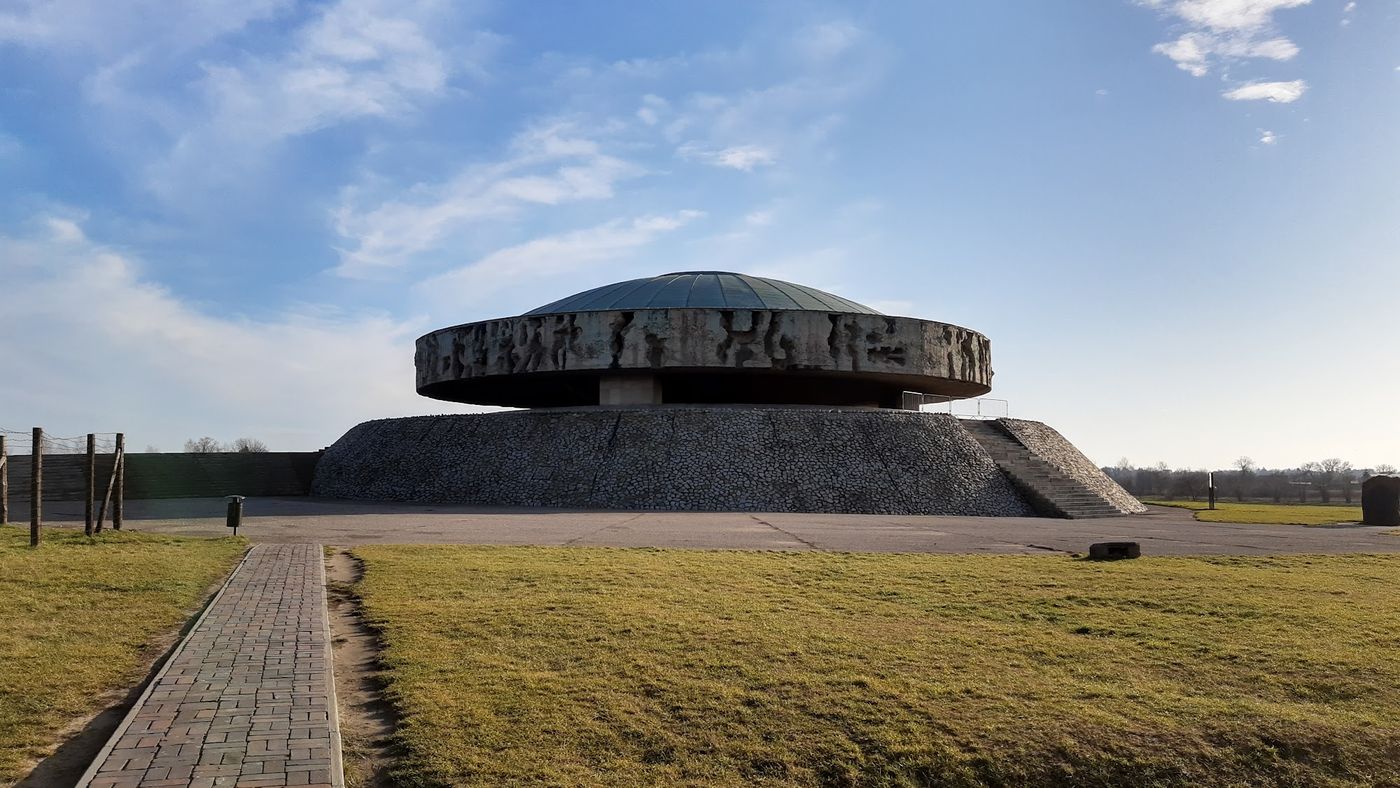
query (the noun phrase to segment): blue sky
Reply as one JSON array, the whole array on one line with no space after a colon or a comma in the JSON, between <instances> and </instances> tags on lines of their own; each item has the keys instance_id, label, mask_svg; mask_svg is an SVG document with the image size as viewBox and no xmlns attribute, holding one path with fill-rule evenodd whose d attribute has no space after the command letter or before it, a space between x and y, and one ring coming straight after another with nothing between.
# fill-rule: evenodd
<instances>
[{"instance_id":1,"label":"blue sky","mask_svg":"<svg viewBox=\"0 0 1400 788\"><path fill-rule=\"evenodd\" d=\"M968 325L992 337L996 396L1010 400L1012 414L1052 423L1098 460L1222 468L1242 454L1274 467L1339 455L1361 466L1400 462L1400 356L1394 307L1400 282L1400 2L1375 0L1141 0L1137 2L489 2L0 0L0 425L15 430L39 423L62 435L124 429L133 445L176 449L188 436L259 437L278 449L320 448L362 419L459 410L413 394L412 338L433 327L511 314L614 279L696 268L746 271L819 286L889 311Z\"/></svg>"}]
</instances>

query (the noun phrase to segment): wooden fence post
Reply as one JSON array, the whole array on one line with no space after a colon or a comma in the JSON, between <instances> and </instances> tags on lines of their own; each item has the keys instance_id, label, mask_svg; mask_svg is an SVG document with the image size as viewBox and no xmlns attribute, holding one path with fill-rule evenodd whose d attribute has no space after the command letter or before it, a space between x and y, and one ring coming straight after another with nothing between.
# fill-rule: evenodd
<instances>
[{"instance_id":1,"label":"wooden fence post","mask_svg":"<svg viewBox=\"0 0 1400 788\"><path fill-rule=\"evenodd\" d=\"M109 505L113 503L113 494L118 482L118 476L124 457L124 442L119 433L119 439L114 450L112 467L98 513L95 529L95 533L101 534L103 528L103 524L107 517ZM114 510L113 527L117 531L116 517Z\"/></svg>"},{"instance_id":2,"label":"wooden fence post","mask_svg":"<svg viewBox=\"0 0 1400 788\"><path fill-rule=\"evenodd\" d=\"M8 523L8 466L7 439L5 435L0 434L0 526Z\"/></svg>"},{"instance_id":3,"label":"wooden fence post","mask_svg":"<svg viewBox=\"0 0 1400 788\"><path fill-rule=\"evenodd\" d=\"M87 436L85 474L85 534L91 536L94 531L94 508L96 457L96 445L95 434L89 433Z\"/></svg>"},{"instance_id":4,"label":"wooden fence post","mask_svg":"<svg viewBox=\"0 0 1400 788\"><path fill-rule=\"evenodd\" d=\"M121 530L123 523L125 451L124 447L124 433L118 432L116 436L115 449L115 458L116 466L114 470L116 480L115 485L115 496L113 506L113 530Z\"/></svg>"},{"instance_id":5,"label":"wooden fence post","mask_svg":"<svg viewBox=\"0 0 1400 788\"><path fill-rule=\"evenodd\" d=\"M43 428L34 426L32 433L30 495L31 493L30 510L30 544L32 548L40 544L40 531L42 511L41 497L42 489Z\"/></svg>"}]
</instances>

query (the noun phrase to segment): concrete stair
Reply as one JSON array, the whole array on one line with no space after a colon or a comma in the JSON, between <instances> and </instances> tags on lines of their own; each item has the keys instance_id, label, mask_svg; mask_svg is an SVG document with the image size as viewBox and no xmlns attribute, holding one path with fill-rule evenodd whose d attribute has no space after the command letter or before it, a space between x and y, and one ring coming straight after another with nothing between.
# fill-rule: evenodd
<instances>
[{"instance_id":1,"label":"concrete stair","mask_svg":"<svg viewBox=\"0 0 1400 788\"><path fill-rule=\"evenodd\" d=\"M1073 519L1125 516L1122 511L1091 490L1038 457L993 421L962 418L961 423L984 448L1000 468L1042 514Z\"/></svg>"}]
</instances>

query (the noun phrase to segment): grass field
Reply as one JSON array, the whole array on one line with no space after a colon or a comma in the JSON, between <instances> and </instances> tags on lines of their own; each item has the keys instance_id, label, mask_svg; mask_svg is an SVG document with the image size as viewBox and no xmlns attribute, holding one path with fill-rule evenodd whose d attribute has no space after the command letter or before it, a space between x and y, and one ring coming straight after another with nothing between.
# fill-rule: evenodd
<instances>
[{"instance_id":1,"label":"grass field","mask_svg":"<svg viewBox=\"0 0 1400 788\"><path fill-rule=\"evenodd\" d=\"M28 527L0 526L0 786L20 778L29 763L47 753L65 725L113 700L112 693L129 687L141 679L143 667L154 654L153 645L179 627L204 598L206 590L230 570L245 548L242 539L183 539L112 531L95 538L84 537L80 531L48 529L38 550L28 548Z\"/></svg>"},{"instance_id":2,"label":"grass field","mask_svg":"<svg viewBox=\"0 0 1400 788\"><path fill-rule=\"evenodd\" d=\"M1060 556L952 556L444 546L364 546L354 551L367 565L360 587L369 619L382 633L391 700L404 714L396 785L1153 785L1370 785L1400 783L1400 622L1393 590L1400 585L1400 556L1154 558L1099 564Z\"/></svg>"},{"instance_id":3,"label":"grass field","mask_svg":"<svg viewBox=\"0 0 1400 788\"><path fill-rule=\"evenodd\" d=\"M1355 522L1361 519L1361 509L1360 505L1246 503L1218 501L1216 510L1209 510L1207 502L1174 500L1142 499L1147 504L1195 510L1195 520L1206 522L1269 524L1325 525L1341 522Z\"/></svg>"}]
</instances>

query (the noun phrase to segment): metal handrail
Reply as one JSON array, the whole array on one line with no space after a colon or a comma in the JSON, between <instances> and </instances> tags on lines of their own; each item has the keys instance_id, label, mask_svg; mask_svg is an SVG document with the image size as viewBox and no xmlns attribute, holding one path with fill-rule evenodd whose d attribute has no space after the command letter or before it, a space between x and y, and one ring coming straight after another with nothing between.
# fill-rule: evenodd
<instances>
[{"instance_id":1,"label":"metal handrail","mask_svg":"<svg viewBox=\"0 0 1400 788\"><path fill-rule=\"evenodd\" d=\"M902 409L924 412L930 406L937 406L941 412L964 418L987 419L1010 417L1009 400L994 398L962 398L911 391L903 391L902 396ZM953 403L968 403L973 405L970 412L956 412ZM989 405L989 403L999 403L1000 408ZM998 409L1000 413L990 412Z\"/></svg>"}]
</instances>

